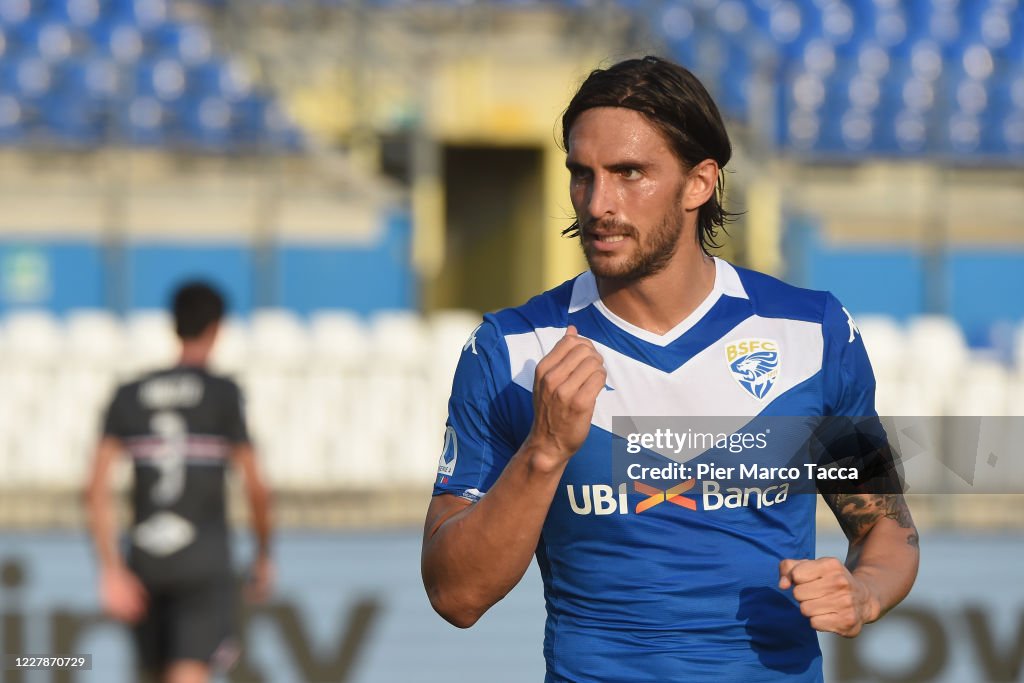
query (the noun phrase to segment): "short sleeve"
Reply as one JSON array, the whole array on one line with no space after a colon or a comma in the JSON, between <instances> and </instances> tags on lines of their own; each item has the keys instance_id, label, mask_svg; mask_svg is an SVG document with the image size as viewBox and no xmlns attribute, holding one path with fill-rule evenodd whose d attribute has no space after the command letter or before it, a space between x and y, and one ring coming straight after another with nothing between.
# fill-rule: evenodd
<instances>
[{"instance_id":1,"label":"short sleeve","mask_svg":"<svg viewBox=\"0 0 1024 683\"><path fill-rule=\"evenodd\" d=\"M832 294L827 294L823 323L824 347L823 369L825 381L824 410L827 416L876 416L875 399L875 379L866 350L853 317Z\"/></svg>"},{"instance_id":2,"label":"short sleeve","mask_svg":"<svg viewBox=\"0 0 1024 683\"><path fill-rule=\"evenodd\" d=\"M126 423L127 419L126 413L128 408L128 387L122 386L116 390L110 402L104 415L102 427L102 435L123 438L131 433Z\"/></svg>"},{"instance_id":3,"label":"short sleeve","mask_svg":"<svg viewBox=\"0 0 1024 683\"><path fill-rule=\"evenodd\" d=\"M245 414L244 397L238 385L228 380L227 385L228 389L226 402L225 435L231 444L240 444L249 443L250 439Z\"/></svg>"},{"instance_id":4,"label":"short sleeve","mask_svg":"<svg viewBox=\"0 0 1024 683\"><path fill-rule=\"evenodd\" d=\"M452 494L476 502L487 492L518 448L512 437L506 407L502 404L505 389L510 382L508 354L504 339L495 323L488 317L470 336L464 346L454 377L444 440L433 495Z\"/></svg>"},{"instance_id":5,"label":"short sleeve","mask_svg":"<svg viewBox=\"0 0 1024 683\"><path fill-rule=\"evenodd\" d=\"M815 434L819 465L830 467L855 467L859 472L855 481L818 481L818 488L823 494L846 493L896 493L901 491L902 478L898 458L894 457L885 429L877 415L875 404L875 379L866 350L853 317L830 293L826 302L824 323L825 345L824 371L826 392L825 399L825 418Z\"/></svg>"}]
</instances>

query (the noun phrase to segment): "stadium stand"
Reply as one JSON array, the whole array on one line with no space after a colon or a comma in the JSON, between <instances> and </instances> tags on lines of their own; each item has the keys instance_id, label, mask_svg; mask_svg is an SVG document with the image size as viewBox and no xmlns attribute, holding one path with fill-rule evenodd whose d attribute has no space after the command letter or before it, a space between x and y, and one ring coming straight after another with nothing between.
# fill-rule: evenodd
<instances>
[{"instance_id":1,"label":"stadium stand","mask_svg":"<svg viewBox=\"0 0 1024 683\"><path fill-rule=\"evenodd\" d=\"M406 8L452 13L484 9L500 12L547 10L626 11L645 16L652 34L665 44L673 57L690 66L709 83L726 115L767 133L778 147L803 160L858 161L867 155L896 159L937 159L962 164L1019 165L1024 143L1024 54L1020 34L1024 27L1023 11L1012 0L980 0L973 2L922 0L900 3L883 0L511 0L421 0L415 3L398 0L264 0L263 5L281 7L361 8L372 12ZM222 9L235 3L218 0L207 5Z\"/></svg>"},{"instance_id":2,"label":"stadium stand","mask_svg":"<svg viewBox=\"0 0 1024 683\"><path fill-rule=\"evenodd\" d=\"M214 361L218 370L235 374L247 391L249 416L255 435L266 452L267 472L276 486L300 490L371 487L387 484L414 486L430 479L444 418L451 376L463 346L480 317L467 311L441 311L426 320L411 312L383 312L367 322L343 311L318 311L305 323L288 310L264 309L256 311L248 322L230 318L225 323ZM117 381L173 361L174 342L167 314L157 311L137 311L123 321L103 311L78 310L61 320L44 311L12 313L3 326L3 381L14 393L0 416L0 442L14 444L5 452L0 481L69 489L78 486L99 424L98 416ZM53 440L45 452L54 462L44 467L34 467L42 438ZM402 429L396 429L394 415L403 415Z\"/></svg>"},{"instance_id":3,"label":"stadium stand","mask_svg":"<svg viewBox=\"0 0 1024 683\"><path fill-rule=\"evenodd\" d=\"M772 78L778 91L777 144L803 157L856 160L866 154L896 158L929 157L959 162L1020 164L1024 115L1021 86L1024 75L1019 37L1024 21L1015 2L984 0L963 3L927 0L898 3L881 0L777 0L723 0L719 2L658 2L653 24L661 29L677 58L695 65L698 73L719 76L708 80L718 85L719 100L728 114L744 121L761 115L750 95L758 77Z\"/></svg>"},{"instance_id":4,"label":"stadium stand","mask_svg":"<svg viewBox=\"0 0 1024 683\"><path fill-rule=\"evenodd\" d=\"M249 68L215 49L209 29L198 21L177 18L168 0L3 0L0 11L0 144L85 149L100 145L163 146L197 152L292 152L302 148L300 132L287 121L275 99L256 84Z\"/></svg>"},{"instance_id":5,"label":"stadium stand","mask_svg":"<svg viewBox=\"0 0 1024 683\"><path fill-rule=\"evenodd\" d=\"M281 309L262 309L248 320L228 319L215 360L216 369L235 374L245 387L252 430L265 453L268 475L278 489L310 491L417 485L430 479L440 442L452 370L480 317L468 311L440 311L428 317L406 312L383 312L365 321L342 311L318 311L307 320ZM124 321L101 311L75 311L62 320L46 312L30 311L8 314L1 327L2 379L12 398L0 410L0 443L10 444L0 462L0 482L76 488L98 427L98 416L116 382L148 367L157 367L174 356L170 324L163 312L137 312ZM867 317L861 329L878 371L880 413L899 416L930 415L992 416L1020 414L1024 394L1024 365L1010 366L968 349L953 322L929 315L903 325L882 317ZM929 363L936 358L960 358L959 363ZM1024 334L1018 342L1017 355L1024 358ZM910 348L927 348L923 353L907 353ZM399 428L393 416L403 415Z\"/></svg>"},{"instance_id":6,"label":"stadium stand","mask_svg":"<svg viewBox=\"0 0 1024 683\"><path fill-rule=\"evenodd\" d=\"M0 0L0 148L44 159L49 151L141 147L152 161L163 151L236 156L241 152L309 152L306 136L284 118L298 97L324 117L343 120L330 143L345 155L346 136L388 133L401 140L416 125L419 99L397 96L380 107L338 107L359 41L336 40L361 26L408 12L417 29L380 34L379 43L421 30L415 19L438 8L437 27L445 17L557 11L577 19L612 10L644 20L652 40L638 39L630 48L663 51L692 67L708 84L730 120L740 155L776 159L780 148L786 170L847 169L883 159L976 167L1020 166L1024 151L1024 8L1012 0ZM417 305L408 224L388 229L375 258L340 241L329 258L282 227L268 268L250 237L279 229L261 220L273 203L234 210L242 205L232 193L216 188L210 211L232 227L225 238L235 251L201 253L230 283L246 317L227 320L215 355L215 367L237 377L246 388L250 418L275 488L302 497L318 492L422 488L431 480L458 352L480 318L463 310L424 315L390 308ZM100 310L17 311L20 301L5 302L0 322L0 377L13 398L0 404L0 487L73 489L79 486L98 417L114 382L174 361L175 341L165 312L132 307L158 305L156 281L141 283L162 264L200 263L188 244L176 252L160 242L178 229L173 221L203 223L199 212L155 222L119 261L89 256L96 268L60 287L78 289L82 281L96 283L97 294L71 306L111 306L122 318ZM957 271L955 257L974 243L962 238L978 216L950 224L949 270L924 276L919 241L884 241L908 224L904 213L870 236L836 246L825 239L828 213L786 198L785 231L801 210L821 215L821 249L807 251L818 277L793 278L819 288L822 271L865 291L865 298L889 305L868 309L842 292L852 311L878 311L878 316L857 316L879 378L878 408L885 415L1024 415L1024 324L996 356L988 344L994 308L976 302L981 286L966 287L989 263ZM353 228L339 224L340 204L310 202L298 191L285 204L303 209L328 236ZM929 277L965 294L962 310L943 300L937 308L915 286ZM270 169L267 196L301 184L291 164ZM858 278L863 271L884 267L898 278L868 289ZM878 221L871 215L829 230L847 239ZM282 34L249 34L261 5ZM420 83L422 71L381 78L382 101L397 83ZM174 200L146 205L130 221L161 215ZM925 461L921 482L938 482L945 474ZM324 198L337 194L334 165L325 174ZM876 214L888 216L901 199L882 196ZM95 224L123 220L112 201ZM171 197L170 182L152 180L152 195ZM502 21L459 24L454 31L502 26ZM820 201L849 219L849 206L835 204L832 194ZM1008 252L1001 272L1013 274L1020 256ZM261 46L282 43L280 65ZM952 317L916 317L922 310L942 310ZM197 173L187 153L180 176ZM250 283L280 278L259 293ZM321 292L343 292L348 299L323 299ZM398 293L374 298L387 282ZM1003 243L985 242L987 259ZM836 186L867 180L844 175ZM883 260L903 247L904 261ZM1004 309L1005 320L1019 320L1019 311ZM225 177L251 169L224 167Z\"/></svg>"},{"instance_id":7,"label":"stadium stand","mask_svg":"<svg viewBox=\"0 0 1024 683\"><path fill-rule=\"evenodd\" d=\"M555 7L573 9L617 6L646 14L654 33L664 40L672 55L706 78L728 116L757 125L766 115L756 88L766 82L776 103L774 137L778 146L806 159L855 160L866 154L895 158L936 158L955 162L1019 165L1024 145L1024 12L1010 0L888 2L884 0L725 0L642 2L422 0L416 6L455 11L484 6L508 11ZM89 147L109 142L143 146L170 146L205 152L300 149L302 135L286 122L274 98L259 89L246 66L217 50L210 30L199 18L178 19L167 0L5 0L0 10L0 143ZM414 4L395 0L316 0L324 8L360 7L370 11L388 11ZM224 0L207 0L207 8L217 13L232 4ZM264 0L263 5L296 6L299 0Z\"/></svg>"}]
</instances>

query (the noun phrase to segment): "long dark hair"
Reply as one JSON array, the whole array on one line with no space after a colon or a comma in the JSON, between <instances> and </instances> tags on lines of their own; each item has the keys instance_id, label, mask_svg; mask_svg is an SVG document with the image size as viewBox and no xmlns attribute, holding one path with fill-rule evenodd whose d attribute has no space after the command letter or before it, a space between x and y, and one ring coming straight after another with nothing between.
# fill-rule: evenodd
<instances>
[{"instance_id":1,"label":"long dark hair","mask_svg":"<svg viewBox=\"0 0 1024 683\"><path fill-rule=\"evenodd\" d=\"M571 100L562 117L562 143L564 151L568 149L570 130L580 114L589 109L599 107L623 107L639 112L661 131L684 166L690 168L709 158L717 162L720 170L715 192L698 211L697 239L705 253L720 246L716 241L717 231L736 216L722 207L725 188L724 167L731 157L731 145L718 108L701 82L686 68L655 56L623 61L608 68L593 70ZM581 231L577 221L561 232L564 236L577 237Z\"/></svg>"}]
</instances>

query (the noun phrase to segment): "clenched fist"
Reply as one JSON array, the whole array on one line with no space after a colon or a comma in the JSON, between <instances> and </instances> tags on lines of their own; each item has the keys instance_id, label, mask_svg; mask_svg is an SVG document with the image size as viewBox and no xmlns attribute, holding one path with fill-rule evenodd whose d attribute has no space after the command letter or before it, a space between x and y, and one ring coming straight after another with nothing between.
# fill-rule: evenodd
<instances>
[{"instance_id":1,"label":"clenched fist","mask_svg":"<svg viewBox=\"0 0 1024 683\"><path fill-rule=\"evenodd\" d=\"M853 637L859 634L864 624L872 622L880 616L880 606L865 583L852 574L837 558L827 557L813 560L784 559L780 563L779 569L780 575L779 588L783 590L791 589L803 615L809 618L811 626L818 631L833 632L845 637Z\"/></svg>"},{"instance_id":2,"label":"clenched fist","mask_svg":"<svg viewBox=\"0 0 1024 683\"><path fill-rule=\"evenodd\" d=\"M602 359L590 341L579 336L575 327L570 324L565 335L538 364L535 373L533 397L534 419L528 441L530 445L553 459L552 465L561 464L569 460L582 445L588 435L598 395L604 387L607 376Z\"/></svg>"}]
</instances>

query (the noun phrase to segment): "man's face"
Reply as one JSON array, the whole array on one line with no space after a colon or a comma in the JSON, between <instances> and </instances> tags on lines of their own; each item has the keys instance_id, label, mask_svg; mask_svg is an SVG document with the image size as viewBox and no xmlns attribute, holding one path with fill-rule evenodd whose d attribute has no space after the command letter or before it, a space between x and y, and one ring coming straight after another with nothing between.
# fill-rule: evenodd
<instances>
[{"instance_id":1,"label":"man's face","mask_svg":"<svg viewBox=\"0 0 1024 683\"><path fill-rule=\"evenodd\" d=\"M665 267L675 253L684 224L683 194L686 183L684 169L661 132L637 111L616 107L599 107L581 113L570 130L566 164L570 172L570 196L580 227L581 246L591 269L597 277L625 281L637 280L656 273Z\"/></svg>"}]
</instances>

